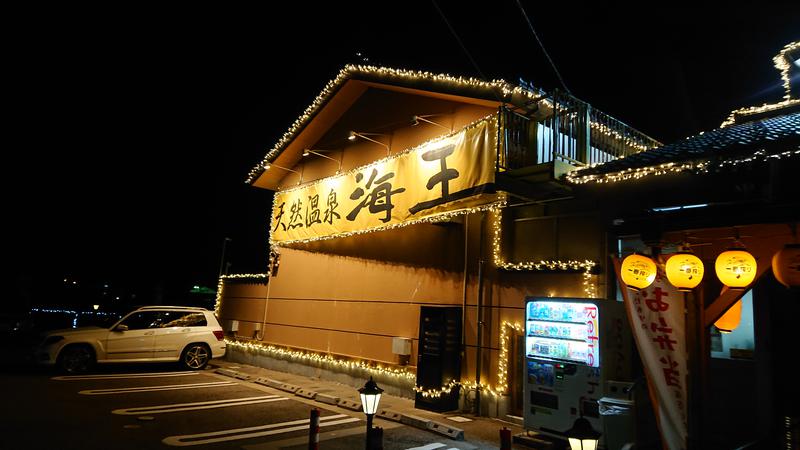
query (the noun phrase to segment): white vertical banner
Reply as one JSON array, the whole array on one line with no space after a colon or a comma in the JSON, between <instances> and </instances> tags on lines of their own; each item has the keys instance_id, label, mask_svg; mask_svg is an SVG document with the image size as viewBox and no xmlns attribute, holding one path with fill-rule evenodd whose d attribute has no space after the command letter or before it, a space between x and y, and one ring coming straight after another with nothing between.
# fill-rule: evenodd
<instances>
[{"instance_id":1,"label":"white vertical banner","mask_svg":"<svg viewBox=\"0 0 800 450\"><path fill-rule=\"evenodd\" d=\"M671 450L686 449L687 433L687 386L688 364L686 338L684 295L668 282L662 268L660 266L656 278L652 285L637 292L628 291L625 296L625 306L631 322L632 333L646 371L650 393L656 409L658 423L665 446Z\"/></svg>"}]
</instances>

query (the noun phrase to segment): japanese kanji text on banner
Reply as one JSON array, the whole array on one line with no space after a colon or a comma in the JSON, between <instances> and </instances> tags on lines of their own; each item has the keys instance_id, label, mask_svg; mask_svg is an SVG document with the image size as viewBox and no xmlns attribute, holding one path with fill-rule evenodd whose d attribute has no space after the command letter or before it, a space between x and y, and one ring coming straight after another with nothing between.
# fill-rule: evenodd
<instances>
[{"instance_id":1,"label":"japanese kanji text on banner","mask_svg":"<svg viewBox=\"0 0 800 450\"><path fill-rule=\"evenodd\" d=\"M497 117L492 116L470 125L457 132L434 140L340 175L325 178L311 184L275 193L271 225L271 243L278 244L309 241L400 226L450 213L496 203L499 198L497 194L485 191L493 184L497 146Z\"/></svg>"},{"instance_id":2,"label":"japanese kanji text on banner","mask_svg":"<svg viewBox=\"0 0 800 450\"><path fill-rule=\"evenodd\" d=\"M649 287L637 292L627 294L625 304L630 319L634 338L646 370L648 380L657 410L659 426L666 447L671 450L686 449L687 429L687 393L686 389L687 369L687 356L685 334L684 295L668 282L660 267L655 280Z\"/></svg>"}]
</instances>

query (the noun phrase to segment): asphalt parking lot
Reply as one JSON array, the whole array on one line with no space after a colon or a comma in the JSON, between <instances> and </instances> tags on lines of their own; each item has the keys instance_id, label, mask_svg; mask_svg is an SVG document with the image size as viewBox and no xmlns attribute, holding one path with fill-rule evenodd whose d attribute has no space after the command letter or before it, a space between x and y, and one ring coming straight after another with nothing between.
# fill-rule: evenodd
<instances>
[{"instance_id":1,"label":"asphalt parking lot","mask_svg":"<svg viewBox=\"0 0 800 450\"><path fill-rule=\"evenodd\" d=\"M90 450L165 449L179 447L205 449L233 449L258 450L307 448L309 411L316 406L320 411L321 448L364 448L365 423L363 414L334 406L320 405L268 387L219 375L210 370L194 372L178 371L173 365L101 367L94 373L78 376L63 376L51 371L36 369L4 370L0 375L4 391L0 424L0 449ZM377 420L375 424L385 429L385 449L475 449L466 443L443 443L433 434L392 422Z\"/></svg>"}]
</instances>

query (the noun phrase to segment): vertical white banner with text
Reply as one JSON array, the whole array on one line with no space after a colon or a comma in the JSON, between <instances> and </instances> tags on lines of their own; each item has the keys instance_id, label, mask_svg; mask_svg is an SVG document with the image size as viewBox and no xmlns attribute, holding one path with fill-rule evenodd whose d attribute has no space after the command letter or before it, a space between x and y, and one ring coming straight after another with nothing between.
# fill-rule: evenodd
<instances>
[{"instance_id":1,"label":"vertical white banner with text","mask_svg":"<svg viewBox=\"0 0 800 450\"><path fill-rule=\"evenodd\" d=\"M637 292L627 292L625 304L631 323L633 335L647 374L651 395L656 406L657 418L664 443L671 450L686 449L687 431L687 360L684 305L684 295L669 283L660 267L656 278L652 285Z\"/></svg>"}]
</instances>

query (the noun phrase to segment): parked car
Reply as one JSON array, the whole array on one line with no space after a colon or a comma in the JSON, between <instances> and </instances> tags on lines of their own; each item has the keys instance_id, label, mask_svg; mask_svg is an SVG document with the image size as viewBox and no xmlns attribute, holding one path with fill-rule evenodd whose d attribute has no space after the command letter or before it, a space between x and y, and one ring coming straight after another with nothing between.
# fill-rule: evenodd
<instances>
[{"instance_id":1,"label":"parked car","mask_svg":"<svg viewBox=\"0 0 800 450\"><path fill-rule=\"evenodd\" d=\"M164 362L177 361L186 369L195 370L203 369L211 359L224 356L226 349L223 330L213 312L204 308L172 306L146 306L131 312L108 328L96 327L86 327L51 331L45 334L35 353L36 361L40 364L54 366L69 374L87 372L96 363Z\"/></svg>"}]
</instances>

